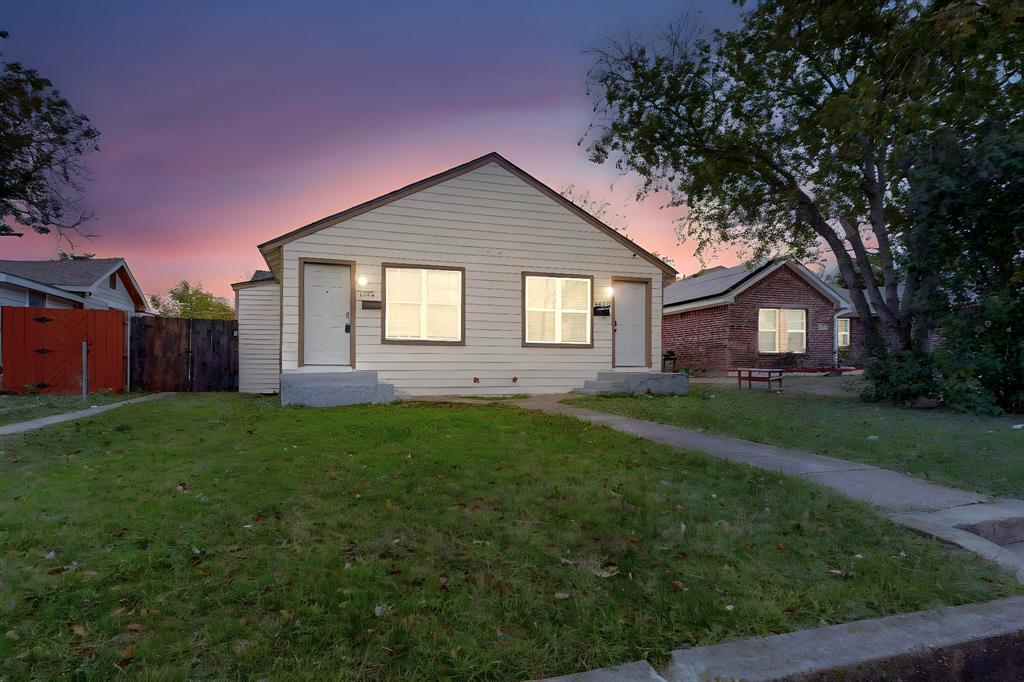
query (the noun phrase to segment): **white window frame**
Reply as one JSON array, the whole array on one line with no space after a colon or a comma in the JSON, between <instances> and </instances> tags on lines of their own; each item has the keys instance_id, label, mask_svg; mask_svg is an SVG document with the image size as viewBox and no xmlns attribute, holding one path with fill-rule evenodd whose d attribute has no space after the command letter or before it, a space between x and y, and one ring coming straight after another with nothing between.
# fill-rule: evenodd
<instances>
[{"instance_id":1,"label":"white window frame","mask_svg":"<svg viewBox=\"0 0 1024 682\"><path fill-rule=\"evenodd\" d=\"M465 298L466 292L465 269L460 267L385 263L382 267L383 306L382 315L382 342L392 344L418 344L465 345ZM426 293L428 271L442 271L459 273L459 302L457 308L458 338L432 338L427 335L429 302ZM392 335L389 328L390 309L391 303L403 303L403 301L395 301L393 296L388 295L387 280L389 270L412 270L419 271L421 280L420 289L420 334L416 336L398 336Z\"/></svg>"},{"instance_id":2,"label":"white window frame","mask_svg":"<svg viewBox=\"0 0 1024 682\"><path fill-rule=\"evenodd\" d=\"M538 273L524 272L522 282L522 326L523 332L522 343L524 347L566 347L593 348L593 278L588 276L546 273ZM554 309L544 308L532 308L528 306L527 288L530 279L546 279L559 281L559 285L555 287L555 305ZM555 317L554 329L555 333L555 341L530 341L529 312L543 312L554 313ZM563 310L561 281L584 281L587 286L587 306L585 310ZM577 313L586 313L587 317L585 326L587 337L585 342L561 341L562 327L562 312Z\"/></svg>"},{"instance_id":3,"label":"white window frame","mask_svg":"<svg viewBox=\"0 0 1024 682\"><path fill-rule=\"evenodd\" d=\"M757 349L759 354L782 354L786 353L807 354L807 310L797 308L759 308L757 326ZM801 332L803 339L803 348L799 350L789 350L788 333ZM761 348L760 333L774 331L774 350L766 350ZM761 312L770 310L775 312L775 328L762 328L761 321ZM800 312L802 317L802 329L789 329L788 312Z\"/></svg>"},{"instance_id":4,"label":"white window frame","mask_svg":"<svg viewBox=\"0 0 1024 682\"><path fill-rule=\"evenodd\" d=\"M836 331L837 337L837 348L849 348L851 344L851 323L850 318L838 318ZM843 328L845 325L845 331Z\"/></svg>"}]
</instances>

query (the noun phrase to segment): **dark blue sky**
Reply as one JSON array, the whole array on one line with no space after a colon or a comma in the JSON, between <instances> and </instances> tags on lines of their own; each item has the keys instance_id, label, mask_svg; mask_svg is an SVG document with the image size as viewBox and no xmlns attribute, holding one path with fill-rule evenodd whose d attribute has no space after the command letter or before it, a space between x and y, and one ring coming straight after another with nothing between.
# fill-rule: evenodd
<instances>
[{"instance_id":1,"label":"dark blue sky","mask_svg":"<svg viewBox=\"0 0 1024 682\"><path fill-rule=\"evenodd\" d=\"M614 211L627 217L630 235L646 247L673 256L681 270L693 271L692 248L676 245L671 221L679 212L659 210L657 201L632 202L634 184L629 177L617 181L614 168L591 165L577 143L591 117L591 102L585 91L585 77L594 57L585 51L629 32L651 35L688 11L709 28L735 25L739 11L725 0L688 3L670 2L7 2L0 23L12 36L0 44L5 59L24 63L46 75L101 132L101 151L88 159L93 175L86 201L97 217L90 227L101 236L80 249L126 257L146 291L160 292L184 276L220 293L261 264L255 245L280 233L490 151L497 151L557 189L572 184L612 203ZM51 258L57 246L53 239L33 236L0 243L2 257Z\"/></svg>"}]
</instances>

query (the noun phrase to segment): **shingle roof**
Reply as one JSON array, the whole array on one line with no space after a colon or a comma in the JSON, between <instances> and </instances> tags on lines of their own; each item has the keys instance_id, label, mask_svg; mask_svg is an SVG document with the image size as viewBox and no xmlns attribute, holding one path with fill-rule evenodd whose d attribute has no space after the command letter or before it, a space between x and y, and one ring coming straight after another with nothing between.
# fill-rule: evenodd
<instances>
[{"instance_id":1,"label":"shingle roof","mask_svg":"<svg viewBox=\"0 0 1024 682\"><path fill-rule=\"evenodd\" d=\"M32 261L0 260L0 272L6 273L50 285L79 288L89 288L123 260L119 258L92 259Z\"/></svg>"},{"instance_id":2,"label":"shingle roof","mask_svg":"<svg viewBox=\"0 0 1024 682\"><path fill-rule=\"evenodd\" d=\"M264 270L256 270L253 274L249 281L251 282L271 280L274 279L272 272Z\"/></svg>"},{"instance_id":3,"label":"shingle roof","mask_svg":"<svg viewBox=\"0 0 1024 682\"><path fill-rule=\"evenodd\" d=\"M776 261L770 261L761 265L752 267L748 264L742 264L728 268L713 268L683 279L665 288L663 293L664 299L663 305L667 306L720 296L735 288L751 277L755 275L765 267L772 265Z\"/></svg>"}]
</instances>

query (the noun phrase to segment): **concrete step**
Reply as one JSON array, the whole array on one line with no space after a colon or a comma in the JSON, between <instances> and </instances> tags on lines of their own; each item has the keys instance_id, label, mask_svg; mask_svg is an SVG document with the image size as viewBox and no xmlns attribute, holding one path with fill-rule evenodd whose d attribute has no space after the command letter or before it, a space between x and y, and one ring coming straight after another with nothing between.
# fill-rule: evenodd
<instances>
[{"instance_id":1,"label":"concrete step","mask_svg":"<svg viewBox=\"0 0 1024 682\"><path fill-rule=\"evenodd\" d=\"M350 384L354 385L367 384L374 384L378 382L378 371L358 370L343 372L287 372L282 376L297 377L302 377L301 381L314 385L322 383L327 384Z\"/></svg>"},{"instance_id":2,"label":"concrete step","mask_svg":"<svg viewBox=\"0 0 1024 682\"><path fill-rule=\"evenodd\" d=\"M614 383L618 386L618 392L638 394L660 394L685 395L688 391L688 375L684 373L636 372L613 372L603 371L598 373L598 381Z\"/></svg>"},{"instance_id":3,"label":"concrete step","mask_svg":"<svg viewBox=\"0 0 1024 682\"><path fill-rule=\"evenodd\" d=\"M380 383L377 379L377 373L373 371L357 371L351 372L307 373L286 373L281 375L281 405L303 405L315 407L327 407L371 403L388 403L396 400L394 384Z\"/></svg>"},{"instance_id":4,"label":"concrete step","mask_svg":"<svg viewBox=\"0 0 1024 682\"><path fill-rule=\"evenodd\" d=\"M608 381L612 382L621 381L631 377L643 377L658 373L650 371L599 371L596 378L601 381Z\"/></svg>"},{"instance_id":5,"label":"concrete step","mask_svg":"<svg viewBox=\"0 0 1024 682\"><path fill-rule=\"evenodd\" d=\"M615 382L596 380L587 380L579 391L580 393L589 394L609 393L620 392L623 390L621 385Z\"/></svg>"}]
</instances>

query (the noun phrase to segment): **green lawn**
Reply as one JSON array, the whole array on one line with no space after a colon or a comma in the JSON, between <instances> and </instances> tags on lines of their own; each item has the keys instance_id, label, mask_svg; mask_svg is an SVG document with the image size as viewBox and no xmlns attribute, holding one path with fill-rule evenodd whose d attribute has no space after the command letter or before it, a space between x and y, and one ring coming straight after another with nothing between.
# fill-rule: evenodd
<instances>
[{"instance_id":1,"label":"green lawn","mask_svg":"<svg viewBox=\"0 0 1024 682\"><path fill-rule=\"evenodd\" d=\"M147 402L46 430L0 439L0 559L0 677L107 679L122 669L147 679L293 678L392 679L515 679L559 674L648 657L662 662L672 648L1022 593L1012 578L978 558L894 526L864 507L800 481L668 448L606 429L506 406L410 404L333 409L280 408L273 399L211 393Z\"/></svg>"},{"instance_id":2,"label":"green lawn","mask_svg":"<svg viewBox=\"0 0 1024 682\"><path fill-rule=\"evenodd\" d=\"M864 402L855 398L815 396L699 384L691 386L690 395L681 397L652 396L589 396L567 401L571 404L701 430L723 433L754 441L785 446L904 471L915 476L995 495L1024 497L1024 430L1011 427L1024 421L1024 417L979 417L938 410L918 410Z\"/></svg>"},{"instance_id":3,"label":"green lawn","mask_svg":"<svg viewBox=\"0 0 1024 682\"><path fill-rule=\"evenodd\" d=\"M0 426L66 412L117 402L138 396L139 394L122 394L107 392L91 393L86 401L82 401L80 396L39 394L34 395L18 394L0 394Z\"/></svg>"}]
</instances>

